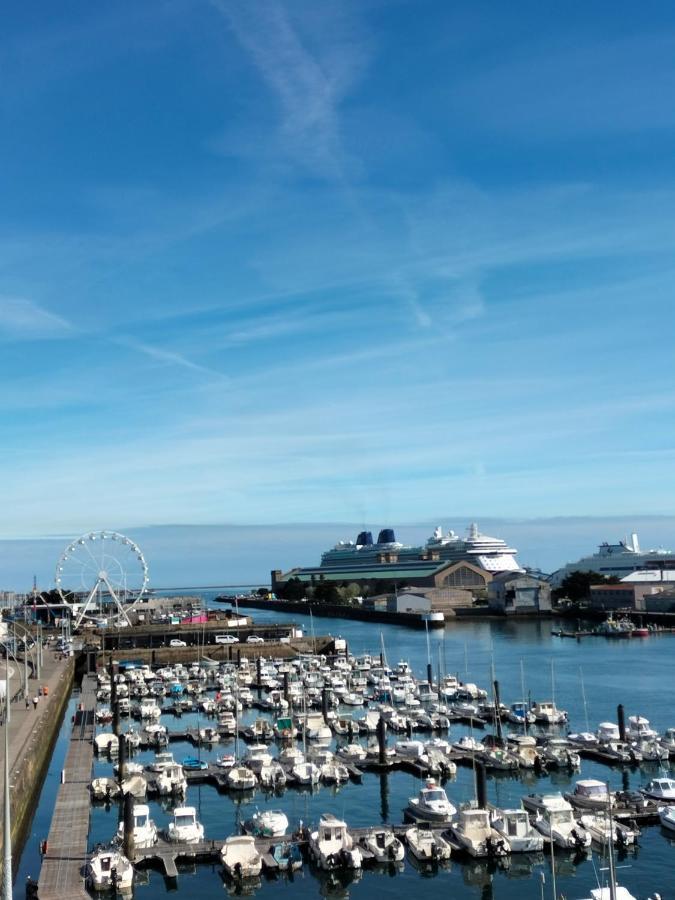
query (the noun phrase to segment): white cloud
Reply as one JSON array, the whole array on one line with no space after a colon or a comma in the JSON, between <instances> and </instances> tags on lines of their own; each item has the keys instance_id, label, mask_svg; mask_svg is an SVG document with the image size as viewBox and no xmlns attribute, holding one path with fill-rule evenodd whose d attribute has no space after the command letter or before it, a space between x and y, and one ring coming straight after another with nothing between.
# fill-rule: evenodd
<instances>
[{"instance_id":1,"label":"white cloud","mask_svg":"<svg viewBox=\"0 0 675 900\"><path fill-rule=\"evenodd\" d=\"M70 337L74 330L68 321L30 300L13 297L0 297L0 338L12 340L37 340Z\"/></svg>"}]
</instances>

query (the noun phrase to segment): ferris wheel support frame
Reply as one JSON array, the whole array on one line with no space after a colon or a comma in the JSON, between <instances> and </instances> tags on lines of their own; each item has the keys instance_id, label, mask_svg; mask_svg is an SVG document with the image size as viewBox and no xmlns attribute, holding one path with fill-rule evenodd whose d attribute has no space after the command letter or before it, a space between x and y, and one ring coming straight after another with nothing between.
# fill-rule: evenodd
<instances>
[{"instance_id":1,"label":"ferris wheel support frame","mask_svg":"<svg viewBox=\"0 0 675 900\"><path fill-rule=\"evenodd\" d=\"M74 628L79 628L89 606L95 597L98 590L102 585L106 586L118 609L120 614L126 621L129 626L131 626L131 622L127 613L124 607L110 583L106 572L102 571L98 575L96 583L90 592L74 623Z\"/></svg>"}]
</instances>

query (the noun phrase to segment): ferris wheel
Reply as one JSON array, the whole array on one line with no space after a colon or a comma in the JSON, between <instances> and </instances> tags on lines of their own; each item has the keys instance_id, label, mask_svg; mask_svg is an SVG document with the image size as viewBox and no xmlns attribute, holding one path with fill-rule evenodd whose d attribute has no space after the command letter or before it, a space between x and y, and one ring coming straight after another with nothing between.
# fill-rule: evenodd
<instances>
[{"instance_id":1,"label":"ferris wheel","mask_svg":"<svg viewBox=\"0 0 675 900\"><path fill-rule=\"evenodd\" d=\"M67 546L59 558L56 568L55 583L62 600L72 608L76 627L85 619L91 620L103 617L114 622L123 621L130 624L128 612L141 598L145 592L149 581L148 567L142 552L134 541L117 532L101 531L82 535Z\"/></svg>"}]
</instances>

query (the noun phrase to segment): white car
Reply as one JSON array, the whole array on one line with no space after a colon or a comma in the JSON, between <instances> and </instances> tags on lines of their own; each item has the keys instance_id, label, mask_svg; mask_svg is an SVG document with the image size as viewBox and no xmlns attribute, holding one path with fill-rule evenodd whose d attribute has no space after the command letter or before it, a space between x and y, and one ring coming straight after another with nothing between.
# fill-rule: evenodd
<instances>
[{"instance_id":1,"label":"white car","mask_svg":"<svg viewBox=\"0 0 675 900\"><path fill-rule=\"evenodd\" d=\"M227 634L223 635L215 635L215 644L234 644L239 643L239 638L233 635Z\"/></svg>"},{"instance_id":2,"label":"white car","mask_svg":"<svg viewBox=\"0 0 675 900\"><path fill-rule=\"evenodd\" d=\"M186 647L187 645L188 644L184 641L179 639L171 639L169 643L170 648L171 647Z\"/></svg>"},{"instance_id":3,"label":"white car","mask_svg":"<svg viewBox=\"0 0 675 900\"><path fill-rule=\"evenodd\" d=\"M246 643L253 644L264 644L264 639L257 635L250 635L247 639Z\"/></svg>"}]
</instances>

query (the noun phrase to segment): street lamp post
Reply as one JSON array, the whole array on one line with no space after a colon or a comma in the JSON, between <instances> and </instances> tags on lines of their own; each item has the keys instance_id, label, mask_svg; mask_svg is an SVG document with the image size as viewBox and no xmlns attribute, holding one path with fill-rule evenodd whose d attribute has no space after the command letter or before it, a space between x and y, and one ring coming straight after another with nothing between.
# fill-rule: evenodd
<instances>
[{"instance_id":1,"label":"street lamp post","mask_svg":"<svg viewBox=\"0 0 675 900\"><path fill-rule=\"evenodd\" d=\"M9 751L9 712L5 721L4 751L5 755L4 778L4 806L3 829L4 856L3 873L3 900L12 900L12 854L11 831L10 796L10 783L9 772L10 768ZM9 711L9 701L6 707ZM7 694L7 702L9 699L9 694Z\"/></svg>"}]
</instances>

